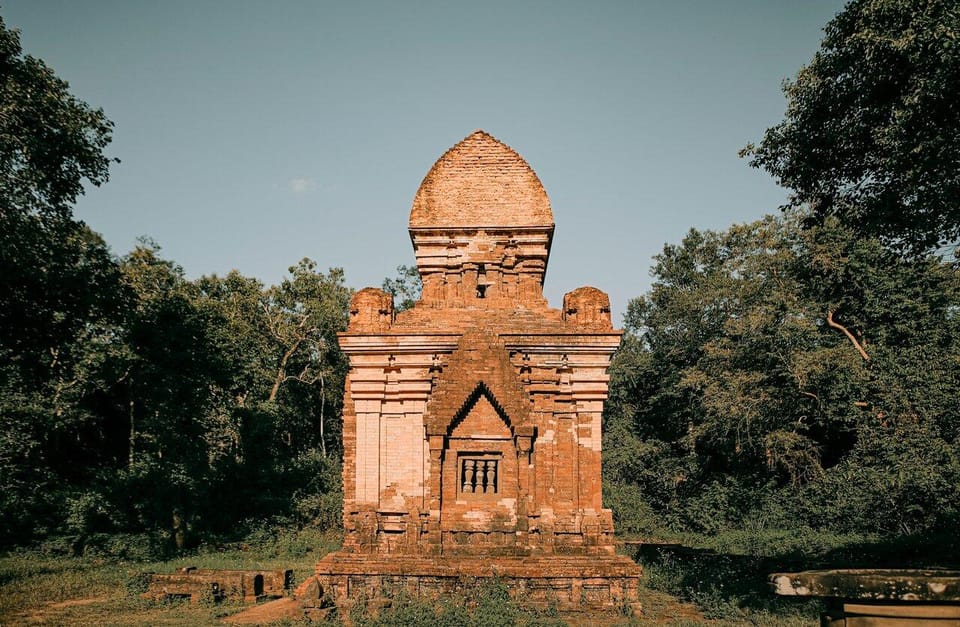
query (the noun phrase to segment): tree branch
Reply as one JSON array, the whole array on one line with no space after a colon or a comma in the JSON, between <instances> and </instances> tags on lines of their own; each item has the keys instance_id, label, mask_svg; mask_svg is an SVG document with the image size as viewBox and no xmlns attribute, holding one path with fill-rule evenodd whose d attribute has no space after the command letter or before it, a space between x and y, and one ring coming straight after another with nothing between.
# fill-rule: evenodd
<instances>
[{"instance_id":1,"label":"tree branch","mask_svg":"<svg viewBox=\"0 0 960 627\"><path fill-rule=\"evenodd\" d=\"M826 319L828 325L843 332L860 354L864 361L870 361L870 358L860 343L848 329L842 325L834 321L833 316L833 311L828 310L828 313Z\"/></svg>"}]
</instances>

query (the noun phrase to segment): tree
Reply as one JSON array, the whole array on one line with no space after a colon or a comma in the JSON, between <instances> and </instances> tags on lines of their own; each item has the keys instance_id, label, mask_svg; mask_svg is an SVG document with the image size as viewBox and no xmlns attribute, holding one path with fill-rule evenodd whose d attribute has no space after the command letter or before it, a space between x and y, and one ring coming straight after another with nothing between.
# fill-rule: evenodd
<instances>
[{"instance_id":1,"label":"tree","mask_svg":"<svg viewBox=\"0 0 960 627\"><path fill-rule=\"evenodd\" d=\"M641 487L645 498L666 523L708 531L740 521L748 513L776 524L816 523L825 517L848 529L910 532L945 525L956 513L960 475L960 415L955 404L960 378L960 271L936 258L892 258L878 240L861 237L832 218L817 228L799 228L804 216L789 214L715 232L691 231L680 245L667 245L654 266L655 281L650 294L630 302L626 323L629 335L611 367L611 392L607 420L609 439L604 463L621 480Z\"/></svg>"},{"instance_id":2,"label":"tree","mask_svg":"<svg viewBox=\"0 0 960 627\"><path fill-rule=\"evenodd\" d=\"M42 61L22 53L18 33L7 29L0 17L0 282L0 328L11 331L0 334L0 351L7 359L32 361L40 353L47 354L69 339L91 319L116 307L118 275L113 261L101 238L71 216L71 207L83 190L84 181L98 186L107 180L111 159L103 154L111 139L112 124L100 110L94 110L69 94L67 83L58 78Z\"/></svg>"},{"instance_id":3,"label":"tree","mask_svg":"<svg viewBox=\"0 0 960 627\"><path fill-rule=\"evenodd\" d=\"M345 371L342 355L339 350L336 333L346 329L347 311L352 293L343 283L343 270L332 268L327 275L316 271L316 263L309 259L304 259L289 269L291 276L267 292L261 304L268 331L273 341L276 358L273 380L267 400L271 402L276 400L282 385L291 381L306 386L318 385L320 390L319 401L319 421L320 443L325 453L327 402L332 388L337 391ZM286 432L289 438L293 431L287 428Z\"/></svg>"},{"instance_id":4,"label":"tree","mask_svg":"<svg viewBox=\"0 0 960 627\"><path fill-rule=\"evenodd\" d=\"M197 530L218 531L235 527L239 517L278 516L299 511L329 510L337 461L327 456L326 440L340 408L345 364L336 342L336 332L345 329L350 290L343 285L341 271L317 272L313 261L302 259L280 285L266 288L258 281L233 271L223 277L207 276L189 282L178 265L162 258L155 243L145 241L121 261L125 282L136 296L118 340L123 344L124 377L112 390L113 406L124 405L129 431L129 461L93 489L106 496L130 529L164 529L175 516Z\"/></svg>"},{"instance_id":5,"label":"tree","mask_svg":"<svg viewBox=\"0 0 960 627\"><path fill-rule=\"evenodd\" d=\"M40 60L28 55L23 55L17 31L8 30L0 17L0 117L0 206L5 211L69 214L70 209L83 190L83 180L98 186L107 181L110 159L103 153L111 140L112 124L100 109L93 109L70 94L67 83L59 78Z\"/></svg>"},{"instance_id":6,"label":"tree","mask_svg":"<svg viewBox=\"0 0 960 627\"><path fill-rule=\"evenodd\" d=\"M340 513L338 455L328 455L327 441L336 442L346 364L335 334L345 328L351 291L343 284L343 271L317 272L313 261L303 259L280 285L271 287L237 272L190 281L177 264L161 256L159 246L147 239L118 261L100 238L70 212L85 183L105 183L111 159L104 155L112 126L102 113L77 100L41 61L22 55L17 35L0 24L0 512L0 544L17 543L48 533L69 533L79 548L94 532L170 532L182 540L185 524L212 532L236 529L238 521L251 516L294 516L298 520L331 520Z\"/></svg>"},{"instance_id":7,"label":"tree","mask_svg":"<svg viewBox=\"0 0 960 627\"><path fill-rule=\"evenodd\" d=\"M853 0L827 25L821 47L810 64L783 86L788 102L785 121L767 130L759 145L749 144L740 154L752 156L751 165L769 171L780 184L793 190L790 206L809 204L819 222L832 214L857 233L883 238L886 243L905 252L919 253L960 240L960 109L956 105L956 95L960 89L960 8L954 0Z\"/></svg>"},{"instance_id":8,"label":"tree","mask_svg":"<svg viewBox=\"0 0 960 627\"><path fill-rule=\"evenodd\" d=\"M419 301L422 287L421 277L416 266L401 265L397 267L397 274L395 278L385 278L382 284L382 289L394 297L396 311L400 312L411 308Z\"/></svg>"},{"instance_id":9,"label":"tree","mask_svg":"<svg viewBox=\"0 0 960 627\"><path fill-rule=\"evenodd\" d=\"M95 402L108 383L104 379L114 347L113 341L129 296L121 286L118 266L101 238L71 216L71 208L87 182L98 186L107 180L111 159L103 153L110 142L112 125L101 110L94 110L68 93L68 85L41 61L22 52L17 31L7 29L0 18L0 433L0 509L6 513L0 526L3 542L20 540L46 528L62 514L62 483L86 478L85 469L109 462L111 452L96 444L104 424Z\"/></svg>"}]
</instances>

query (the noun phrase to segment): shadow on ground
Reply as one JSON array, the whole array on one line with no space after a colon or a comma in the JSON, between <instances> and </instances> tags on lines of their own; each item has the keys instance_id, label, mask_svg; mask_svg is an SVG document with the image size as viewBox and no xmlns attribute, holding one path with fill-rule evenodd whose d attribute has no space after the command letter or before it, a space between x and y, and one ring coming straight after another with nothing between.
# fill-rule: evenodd
<instances>
[{"instance_id":1,"label":"shadow on ground","mask_svg":"<svg viewBox=\"0 0 960 627\"><path fill-rule=\"evenodd\" d=\"M914 535L887 539L845 543L832 546L804 546L803 542L793 543L789 537L773 534L763 543L754 535L750 546L738 545L737 541L713 541L714 547L701 547L669 542L645 542L627 548L628 554L644 567L646 587L673 595L684 601L695 603L702 611L705 618L765 623L770 618L787 625L816 619L823 606L817 600L776 597L768 583L770 573L835 568L957 568L960 564L960 537L950 535L928 536Z\"/></svg>"}]
</instances>

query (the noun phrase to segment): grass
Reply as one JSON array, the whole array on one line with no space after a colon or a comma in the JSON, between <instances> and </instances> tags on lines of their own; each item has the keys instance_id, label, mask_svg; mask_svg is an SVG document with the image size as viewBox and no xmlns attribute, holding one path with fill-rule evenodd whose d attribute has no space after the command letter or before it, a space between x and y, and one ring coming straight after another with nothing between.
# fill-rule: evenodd
<instances>
[{"instance_id":1,"label":"grass","mask_svg":"<svg viewBox=\"0 0 960 627\"><path fill-rule=\"evenodd\" d=\"M247 569L293 569L295 583L309 576L320 557L339 546L339 537L335 534L305 530L262 537L259 542L203 546L188 555L166 560L135 560L99 555L71 557L46 553L41 549L15 551L0 557L0 625L31 624L66 625L215 625L223 617L242 608L240 604L222 603L152 602L138 597L144 586L144 574L151 572L172 572L180 567Z\"/></svg>"},{"instance_id":2,"label":"grass","mask_svg":"<svg viewBox=\"0 0 960 627\"><path fill-rule=\"evenodd\" d=\"M931 567L956 568L960 561L960 539L955 534L906 536L893 538L859 534L839 534L802 528L791 530L733 530L714 535L664 533L656 539L647 538L632 557L644 566L643 584L645 592L655 591L697 607L705 620L717 625L761 625L773 627L819 626L819 615L823 608L820 601L809 599L781 598L772 594L767 578L770 573L832 568Z\"/></svg>"},{"instance_id":3,"label":"grass","mask_svg":"<svg viewBox=\"0 0 960 627\"><path fill-rule=\"evenodd\" d=\"M960 539L952 537L910 537L891 540L872 536L832 534L803 529L788 531L732 531L712 536L666 533L657 538L647 538L630 554L645 567L640 592L645 611L642 619L612 616L596 617L596 625L672 625L676 627L762 625L772 627L813 627L819 624L820 602L776 598L766 584L770 572L831 567L958 567ZM156 561L112 539L112 552L99 548L79 557L69 557L54 544L0 555L0 625L215 625L244 606L228 603L151 602L140 598L145 572L172 572L179 567L222 568L293 569L295 581L306 579L321 556L339 546L339 535L309 530L281 532L263 530L250 534L244 543L205 545L185 556ZM402 597L378 611L360 608L350 615L354 624L369 627L416 624L445 625L515 625L553 627L564 624L564 617L554 612L525 610L504 596L503 591L494 585L435 604ZM569 621L575 624L594 624L581 616Z\"/></svg>"}]
</instances>

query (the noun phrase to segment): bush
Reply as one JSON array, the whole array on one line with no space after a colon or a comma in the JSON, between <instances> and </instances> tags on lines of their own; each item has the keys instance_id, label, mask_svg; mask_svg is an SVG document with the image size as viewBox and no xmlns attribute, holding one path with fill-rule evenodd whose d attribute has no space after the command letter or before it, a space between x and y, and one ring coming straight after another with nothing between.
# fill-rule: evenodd
<instances>
[{"instance_id":1,"label":"bush","mask_svg":"<svg viewBox=\"0 0 960 627\"><path fill-rule=\"evenodd\" d=\"M309 494L295 498L293 505L295 516L298 523L325 529L338 529L342 526L343 514L343 496L341 491L318 494Z\"/></svg>"},{"instance_id":2,"label":"bush","mask_svg":"<svg viewBox=\"0 0 960 627\"><path fill-rule=\"evenodd\" d=\"M70 533L83 534L113 530L116 521L112 519L111 512L115 510L102 492L88 490L69 496L66 500L65 508L67 513L65 523L66 528Z\"/></svg>"},{"instance_id":3,"label":"bush","mask_svg":"<svg viewBox=\"0 0 960 627\"><path fill-rule=\"evenodd\" d=\"M607 481L603 481L603 500L605 506L611 508L613 512L615 528L618 533L637 534L655 534L663 525L645 498L640 487L634 484L617 484Z\"/></svg>"},{"instance_id":4,"label":"bush","mask_svg":"<svg viewBox=\"0 0 960 627\"><path fill-rule=\"evenodd\" d=\"M956 444L950 444L922 424L907 424L894 427L864 429L854 450L848 458L827 472L824 480L808 485L800 505L806 510L803 517L817 525L827 520L832 528L843 531L860 531L906 535L948 528L950 521L956 519L960 500L960 453Z\"/></svg>"},{"instance_id":5,"label":"bush","mask_svg":"<svg viewBox=\"0 0 960 627\"><path fill-rule=\"evenodd\" d=\"M151 580L152 573L144 571L140 571L135 573L129 577L125 583L125 588L129 597L137 597L147 591Z\"/></svg>"},{"instance_id":6,"label":"bush","mask_svg":"<svg viewBox=\"0 0 960 627\"><path fill-rule=\"evenodd\" d=\"M97 557L118 560L126 560L144 562L166 558L170 553L170 545L165 536L161 534L138 533L140 534L99 533L89 535L83 540L82 555L89 557Z\"/></svg>"}]
</instances>

